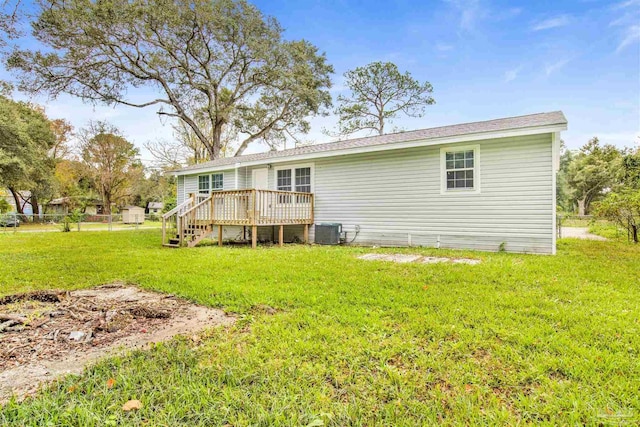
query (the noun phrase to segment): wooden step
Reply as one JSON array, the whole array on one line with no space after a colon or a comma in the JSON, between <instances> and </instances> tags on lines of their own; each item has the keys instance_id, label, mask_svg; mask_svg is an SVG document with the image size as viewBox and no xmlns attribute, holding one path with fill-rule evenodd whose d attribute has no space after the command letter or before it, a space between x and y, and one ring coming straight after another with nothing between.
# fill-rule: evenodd
<instances>
[{"instance_id":1,"label":"wooden step","mask_svg":"<svg viewBox=\"0 0 640 427\"><path fill-rule=\"evenodd\" d=\"M180 247L179 244L166 243L162 245L165 247L176 248L178 248Z\"/></svg>"}]
</instances>

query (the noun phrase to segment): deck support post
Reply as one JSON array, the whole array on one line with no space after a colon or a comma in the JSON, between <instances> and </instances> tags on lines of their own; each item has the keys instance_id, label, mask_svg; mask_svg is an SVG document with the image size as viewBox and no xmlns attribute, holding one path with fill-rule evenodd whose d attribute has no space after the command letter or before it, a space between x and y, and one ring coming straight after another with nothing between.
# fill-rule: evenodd
<instances>
[{"instance_id":1,"label":"deck support post","mask_svg":"<svg viewBox=\"0 0 640 427\"><path fill-rule=\"evenodd\" d=\"M257 248L257 227L258 226L254 225L252 227L252 237L251 235L252 241L252 248L255 249Z\"/></svg>"},{"instance_id":2,"label":"deck support post","mask_svg":"<svg viewBox=\"0 0 640 427\"><path fill-rule=\"evenodd\" d=\"M285 226L281 225L279 227L279 246L282 247L284 242L283 243L284 237L284 233L283 231L284 227Z\"/></svg>"},{"instance_id":3,"label":"deck support post","mask_svg":"<svg viewBox=\"0 0 640 427\"><path fill-rule=\"evenodd\" d=\"M305 244L308 244L309 242L309 224L305 224L304 227L304 234L303 239Z\"/></svg>"},{"instance_id":4,"label":"deck support post","mask_svg":"<svg viewBox=\"0 0 640 427\"><path fill-rule=\"evenodd\" d=\"M219 246L223 246L223 227L224 226L220 225L218 227L218 244Z\"/></svg>"}]
</instances>

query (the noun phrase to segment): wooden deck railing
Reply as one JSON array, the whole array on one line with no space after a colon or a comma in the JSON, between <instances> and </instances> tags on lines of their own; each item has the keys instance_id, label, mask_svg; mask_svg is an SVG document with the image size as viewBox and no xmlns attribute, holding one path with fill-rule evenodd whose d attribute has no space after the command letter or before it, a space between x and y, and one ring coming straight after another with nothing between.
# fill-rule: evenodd
<instances>
[{"instance_id":1,"label":"wooden deck railing","mask_svg":"<svg viewBox=\"0 0 640 427\"><path fill-rule=\"evenodd\" d=\"M212 202L211 217L213 224L224 225L247 225L251 226L309 224L313 223L314 197L311 193L290 192L255 189L237 190L217 192L212 194Z\"/></svg>"}]
</instances>

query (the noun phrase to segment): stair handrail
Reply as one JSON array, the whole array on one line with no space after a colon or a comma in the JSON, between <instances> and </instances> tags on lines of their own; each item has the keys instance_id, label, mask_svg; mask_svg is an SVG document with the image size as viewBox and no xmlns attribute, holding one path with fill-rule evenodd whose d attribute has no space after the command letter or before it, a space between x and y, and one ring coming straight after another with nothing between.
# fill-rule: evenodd
<instances>
[{"instance_id":1,"label":"stair handrail","mask_svg":"<svg viewBox=\"0 0 640 427\"><path fill-rule=\"evenodd\" d=\"M189 208L189 206L193 204L193 198L189 198L186 200L181 204L175 207L169 211L165 213L162 217L165 219L167 219L174 215L184 211L184 210Z\"/></svg>"},{"instance_id":2,"label":"stair handrail","mask_svg":"<svg viewBox=\"0 0 640 427\"><path fill-rule=\"evenodd\" d=\"M181 217L183 217L195 210L201 206L207 203L210 203L213 196L214 195L209 195L207 198L199 202L195 205L190 208L179 214L177 214Z\"/></svg>"},{"instance_id":3,"label":"stair handrail","mask_svg":"<svg viewBox=\"0 0 640 427\"><path fill-rule=\"evenodd\" d=\"M180 230L180 213L188 209L193 204L194 200L190 197L182 203L162 215L162 237L163 245L166 241L167 227L167 222L170 222L172 217L176 216L176 230Z\"/></svg>"},{"instance_id":4,"label":"stair handrail","mask_svg":"<svg viewBox=\"0 0 640 427\"><path fill-rule=\"evenodd\" d=\"M177 214L177 219L179 238L180 242L179 243L181 247L184 242L185 234L190 222L195 222L197 211L197 209L206 204L211 202L213 195L211 193L208 197L203 200L192 206L188 209L182 212Z\"/></svg>"}]
</instances>

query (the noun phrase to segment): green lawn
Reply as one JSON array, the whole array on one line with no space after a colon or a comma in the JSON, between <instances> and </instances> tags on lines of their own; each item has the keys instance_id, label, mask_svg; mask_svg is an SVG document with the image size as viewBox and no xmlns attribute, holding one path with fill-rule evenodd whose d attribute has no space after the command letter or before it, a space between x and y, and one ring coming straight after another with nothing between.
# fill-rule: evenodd
<instances>
[{"instance_id":1,"label":"green lawn","mask_svg":"<svg viewBox=\"0 0 640 427\"><path fill-rule=\"evenodd\" d=\"M482 265L411 265L357 260L355 256L373 249L359 248L290 246L257 249L205 247L175 250L161 248L158 230L114 233L80 233L0 234L0 294L44 288L80 288L119 280L172 293L237 314L240 320L232 328L209 331L200 341L185 338L100 363L80 377L69 377L21 404L12 402L0 409L0 425L177 425L312 425L392 425L475 424L630 425L640 422L640 247L621 241L605 242L562 240L557 256L543 256L408 249L375 249L379 252L407 252L480 258ZM145 407L136 413L123 413L120 406L129 399L140 399ZM117 386L107 389L106 380L115 377ZM278 310L270 315L265 305Z\"/></svg>"}]
</instances>

